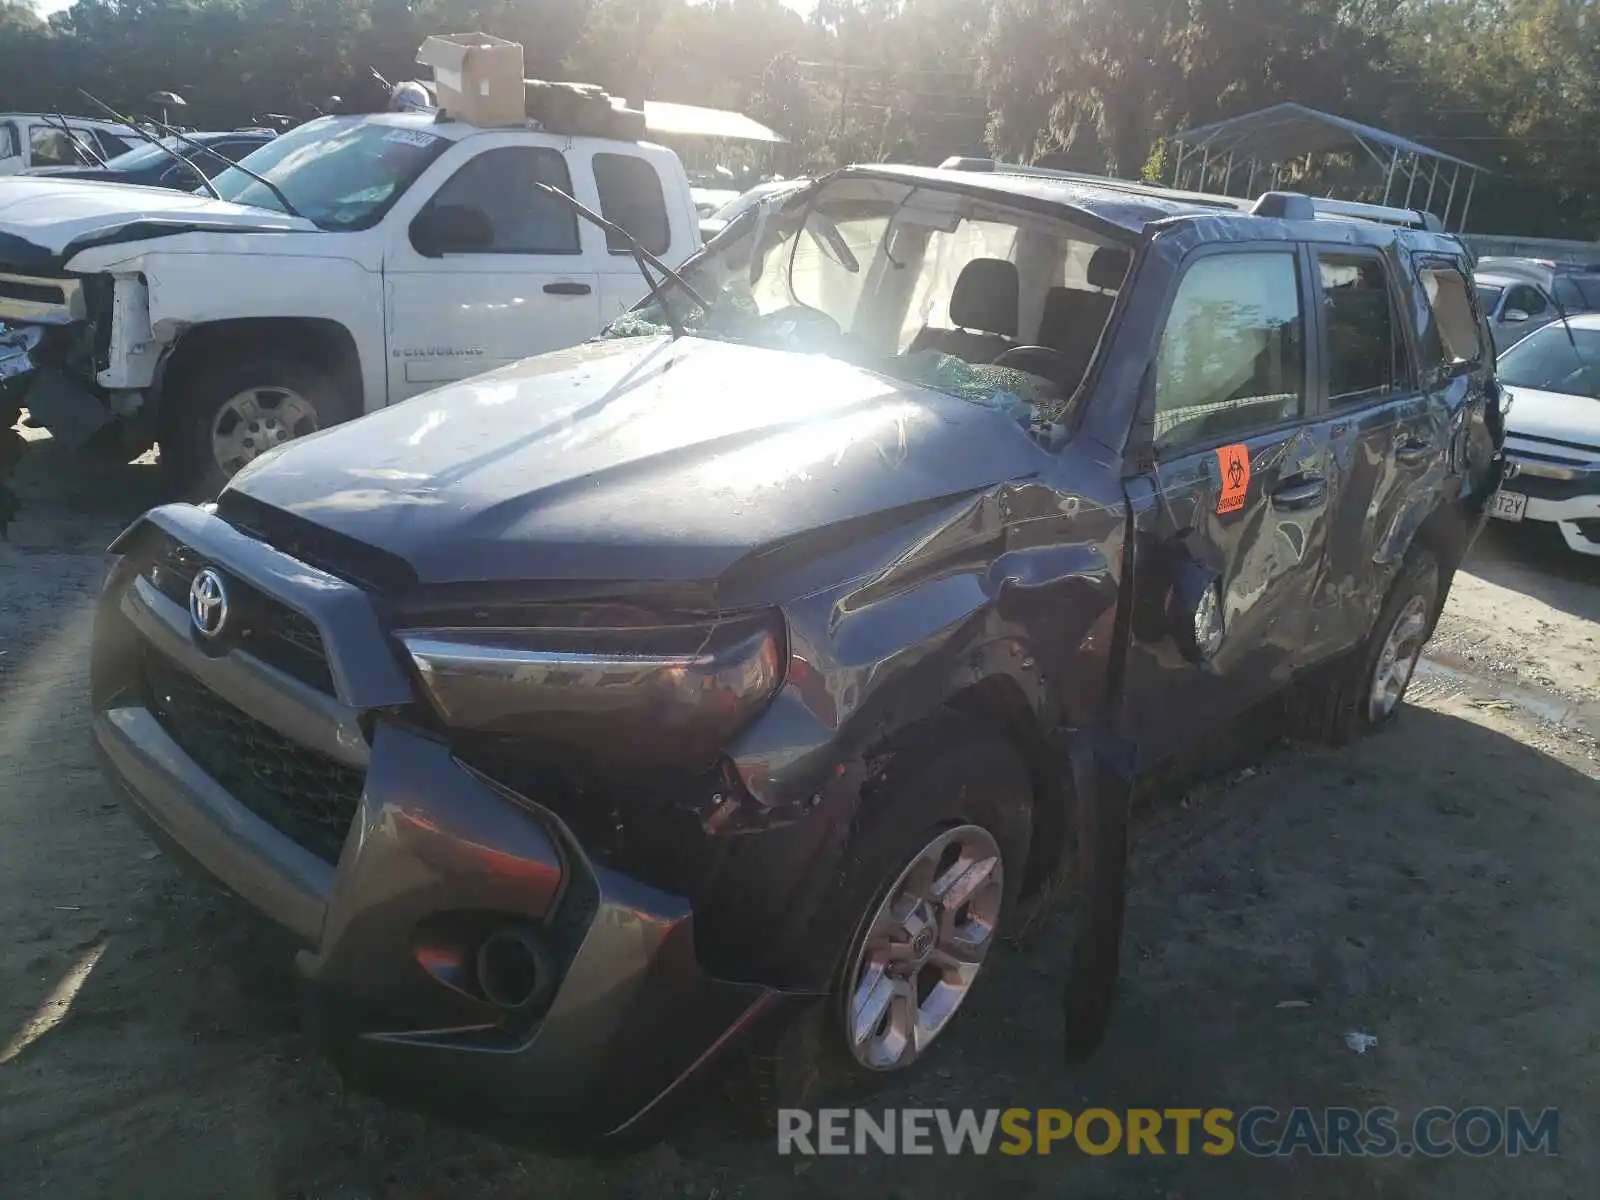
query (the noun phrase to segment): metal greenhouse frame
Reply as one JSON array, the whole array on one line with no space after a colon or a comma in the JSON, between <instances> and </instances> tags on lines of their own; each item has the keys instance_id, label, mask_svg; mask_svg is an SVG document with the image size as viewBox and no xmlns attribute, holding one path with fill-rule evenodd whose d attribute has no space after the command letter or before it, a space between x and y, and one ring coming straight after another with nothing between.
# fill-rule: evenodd
<instances>
[{"instance_id":1,"label":"metal greenhouse frame","mask_svg":"<svg viewBox=\"0 0 1600 1200\"><path fill-rule=\"evenodd\" d=\"M1288 101L1269 108L1184 131L1170 138L1177 152L1172 174L1173 187L1181 186L1187 173L1199 172L1192 190L1230 192L1242 176L1244 196L1256 194L1258 175L1271 190L1283 166L1303 159L1309 168L1315 154L1358 147L1379 170L1374 182L1383 182L1383 204L1436 212L1447 229L1464 230L1476 181L1485 168L1387 131ZM1465 185L1459 213L1455 212L1455 200L1465 173ZM1443 212L1433 210L1436 195L1443 198ZM1220 187L1214 180L1220 171Z\"/></svg>"}]
</instances>

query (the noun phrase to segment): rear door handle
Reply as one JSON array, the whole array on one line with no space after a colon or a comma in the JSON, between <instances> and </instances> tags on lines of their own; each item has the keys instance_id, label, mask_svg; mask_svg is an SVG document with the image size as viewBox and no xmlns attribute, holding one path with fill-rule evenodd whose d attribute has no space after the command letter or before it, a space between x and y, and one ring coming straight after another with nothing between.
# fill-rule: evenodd
<instances>
[{"instance_id":1,"label":"rear door handle","mask_svg":"<svg viewBox=\"0 0 1600 1200\"><path fill-rule=\"evenodd\" d=\"M543 288L544 293L555 295L576 296L590 295L592 289L589 284L573 281L558 281L545 284Z\"/></svg>"},{"instance_id":2,"label":"rear door handle","mask_svg":"<svg viewBox=\"0 0 1600 1200\"><path fill-rule=\"evenodd\" d=\"M1421 464L1429 457L1433 449L1433 443L1427 440L1419 439L1408 439L1397 446L1395 453L1396 462L1401 465L1412 466Z\"/></svg>"},{"instance_id":3,"label":"rear door handle","mask_svg":"<svg viewBox=\"0 0 1600 1200\"><path fill-rule=\"evenodd\" d=\"M1327 494L1327 484L1323 478L1316 476L1295 476L1279 485L1271 493L1271 502L1274 508L1287 511L1297 511L1317 507L1325 501Z\"/></svg>"}]
</instances>

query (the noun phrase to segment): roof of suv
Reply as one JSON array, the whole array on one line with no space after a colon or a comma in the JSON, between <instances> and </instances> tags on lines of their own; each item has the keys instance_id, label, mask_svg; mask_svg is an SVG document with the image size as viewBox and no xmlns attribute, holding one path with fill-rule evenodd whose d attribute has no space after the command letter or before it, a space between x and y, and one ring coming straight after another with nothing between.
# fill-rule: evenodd
<instances>
[{"instance_id":1,"label":"roof of suv","mask_svg":"<svg viewBox=\"0 0 1600 1200\"><path fill-rule=\"evenodd\" d=\"M1147 236L1150 224L1185 217L1214 217L1236 222L1237 240L1250 240L1260 223L1282 219L1328 221L1343 227L1340 239L1383 245L1404 234L1419 248L1462 250L1455 236L1444 232L1436 217L1419 212L1299 196L1289 193L1270 193L1259 200L1231 196L1180 191L1157 185L1064 172L990 164L987 160L951 160L982 162L982 166L971 168L947 165L936 168L890 165L850 166L839 174L918 183L979 196L988 195L1024 207L1068 212L1099 225L1105 234L1126 242Z\"/></svg>"},{"instance_id":2,"label":"roof of suv","mask_svg":"<svg viewBox=\"0 0 1600 1200\"><path fill-rule=\"evenodd\" d=\"M965 170L887 165L848 167L849 174L896 179L974 193L1002 195L1008 199L1038 206L1070 206L1130 234L1141 234L1148 223L1177 216L1246 212L1248 202L1226 197L1194 196L1184 193L1157 194L1154 189L1131 190L1130 186L1108 178L1103 182L1010 173L1001 168L979 172Z\"/></svg>"}]
</instances>

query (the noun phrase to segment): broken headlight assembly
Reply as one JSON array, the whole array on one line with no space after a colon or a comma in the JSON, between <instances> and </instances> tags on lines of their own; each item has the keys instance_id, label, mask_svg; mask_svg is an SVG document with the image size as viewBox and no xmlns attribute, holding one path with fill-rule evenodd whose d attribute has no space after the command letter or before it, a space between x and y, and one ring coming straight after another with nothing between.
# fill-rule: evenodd
<instances>
[{"instance_id":1,"label":"broken headlight assembly","mask_svg":"<svg viewBox=\"0 0 1600 1200\"><path fill-rule=\"evenodd\" d=\"M599 753L631 765L707 762L763 710L783 682L784 625L776 612L700 624L617 628L412 628L396 635L413 663L428 701L444 724L458 730L527 737Z\"/></svg>"}]
</instances>

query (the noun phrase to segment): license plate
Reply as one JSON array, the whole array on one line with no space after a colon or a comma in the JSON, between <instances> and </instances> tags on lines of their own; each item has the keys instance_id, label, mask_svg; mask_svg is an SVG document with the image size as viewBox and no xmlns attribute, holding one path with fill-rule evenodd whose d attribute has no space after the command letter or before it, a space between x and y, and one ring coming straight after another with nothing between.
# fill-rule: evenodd
<instances>
[{"instance_id":1,"label":"license plate","mask_svg":"<svg viewBox=\"0 0 1600 1200\"><path fill-rule=\"evenodd\" d=\"M1516 522L1523 521L1527 502L1526 494L1503 491L1499 491L1494 498L1491 515L1500 519Z\"/></svg>"}]
</instances>

